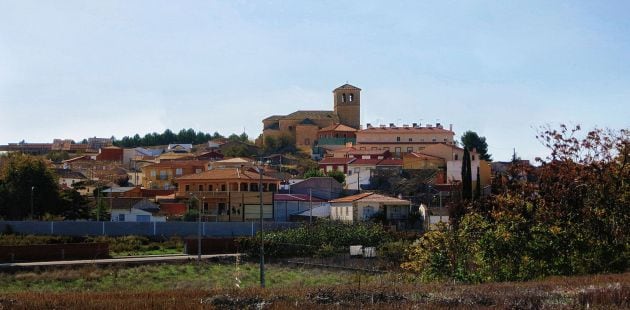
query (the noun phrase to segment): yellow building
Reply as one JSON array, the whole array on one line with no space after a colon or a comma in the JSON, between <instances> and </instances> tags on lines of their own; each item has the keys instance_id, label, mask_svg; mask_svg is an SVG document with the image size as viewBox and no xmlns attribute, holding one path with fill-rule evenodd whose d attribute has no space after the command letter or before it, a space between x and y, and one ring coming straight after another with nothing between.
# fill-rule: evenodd
<instances>
[{"instance_id":1,"label":"yellow building","mask_svg":"<svg viewBox=\"0 0 630 310\"><path fill-rule=\"evenodd\" d=\"M268 117L263 120L263 125L262 144L267 137L279 138L283 136L295 142L296 147L309 152L313 146L317 145L318 135L320 129L332 126L336 124L342 124L355 129L360 129L360 89L347 83L333 90L334 111L316 111L300 110L287 115L276 115Z\"/></svg>"},{"instance_id":2,"label":"yellow building","mask_svg":"<svg viewBox=\"0 0 630 310\"><path fill-rule=\"evenodd\" d=\"M423 150L428 146L434 144L441 144L452 145L454 142L454 132L450 129L446 129L439 123L435 126L429 125L422 127L416 124L410 125L404 125L401 127L391 124L388 126L382 125L378 127L372 126L368 124L365 129L356 132L356 144L355 148L359 150L388 150L393 153L395 157L401 158L404 153L419 152L427 154Z\"/></svg>"}]
</instances>

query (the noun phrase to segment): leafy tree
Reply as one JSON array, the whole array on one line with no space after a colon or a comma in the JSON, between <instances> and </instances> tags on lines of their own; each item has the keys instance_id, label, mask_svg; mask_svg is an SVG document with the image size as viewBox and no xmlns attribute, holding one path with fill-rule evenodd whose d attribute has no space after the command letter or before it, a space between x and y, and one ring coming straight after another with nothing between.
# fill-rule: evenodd
<instances>
[{"instance_id":1,"label":"leafy tree","mask_svg":"<svg viewBox=\"0 0 630 310\"><path fill-rule=\"evenodd\" d=\"M456 226L427 233L410 248L408 260L402 267L418 273L425 279L451 279L466 282L501 281L525 280L553 275L569 275L599 273L623 272L628 269L630 260L630 216L628 210L630 200L630 131L624 130L617 131L596 129L588 132L580 139L580 126L570 129L561 124L560 129L544 128L537 137L551 152L546 159L537 159L541 165L534 171L526 171L537 175L535 179L511 178L500 193L482 200L466 203L467 212ZM522 174L524 167L515 162L510 169L513 176Z\"/></svg>"},{"instance_id":2,"label":"leafy tree","mask_svg":"<svg viewBox=\"0 0 630 310\"><path fill-rule=\"evenodd\" d=\"M306 179L313 177L322 177L326 176L321 170L317 169L312 169L307 171L306 171L303 176Z\"/></svg>"},{"instance_id":3,"label":"leafy tree","mask_svg":"<svg viewBox=\"0 0 630 310\"><path fill-rule=\"evenodd\" d=\"M488 154L488 146L485 137L480 137L476 132L470 131L466 131L461 137L461 142L464 147L470 150L475 149L481 159L488 161L492 161L491 154Z\"/></svg>"},{"instance_id":4,"label":"leafy tree","mask_svg":"<svg viewBox=\"0 0 630 310\"><path fill-rule=\"evenodd\" d=\"M59 163L70 158L69 154L65 151L52 151L46 155L46 158L50 159L51 161L55 163Z\"/></svg>"},{"instance_id":5,"label":"leafy tree","mask_svg":"<svg viewBox=\"0 0 630 310\"><path fill-rule=\"evenodd\" d=\"M59 204L58 183L54 172L49 169L46 164L41 158L22 154L10 154L1 162L0 173L0 216L9 219L24 219L30 216L31 205L31 196L33 200L34 217L37 218L45 213L60 214Z\"/></svg>"},{"instance_id":6,"label":"leafy tree","mask_svg":"<svg viewBox=\"0 0 630 310\"><path fill-rule=\"evenodd\" d=\"M345 182L345 175L342 171L335 170L327 172L327 176L334 178L337 181L342 184L346 183Z\"/></svg>"},{"instance_id":7,"label":"leafy tree","mask_svg":"<svg viewBox=\"0 0 630 310\"><path fill-rule=\"evenodd\" d=\"M87 200L77 191L74 189L66 189L60 192L60 201L63 210L61 214L63 218L68 220L85 219L89 218L90 211L89 209Z\"/></svg>"}]
</instances>

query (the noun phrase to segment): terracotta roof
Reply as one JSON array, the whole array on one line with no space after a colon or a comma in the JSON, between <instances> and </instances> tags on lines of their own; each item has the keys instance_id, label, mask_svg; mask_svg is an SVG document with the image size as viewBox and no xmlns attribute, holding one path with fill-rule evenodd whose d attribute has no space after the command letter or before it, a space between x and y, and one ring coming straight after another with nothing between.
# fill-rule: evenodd
<instances>
[{"instance_id":1,"label":"terracotta roof","mask_svg":"<svg viewBox=\"0 0 630 310\"><path fill-rule=\"evenodd\" d=\"M275 194L274 197L274 201L294 201L309 202L309 195L305 194ZM315 202L324 202L327 200L312 196L311 195L310 201Z\"/></svg>"},{"instance_id":2,"label":"terracotta roof","mask_svg":"<svg viewBox=\"0 0 630 310\"><path fill-rule=\"evenodd\" d=\"M222 180L233 179L256 180L260 180L260 174L251 171L238 169L239 168L231 168L229 169L215 169L194 174L183 176L175 179L178 180ZM278 179L274 178L264 175L263 176L263 180L268 181L281 181Z\"/></svg>"},{"instance_id":3,"label":"terracotta roof","mask_svg":"<svg viewBox=\"0 0 630 310\"><path fill-rule=\"evenodd\" d=\"M377 164L377 166L403 166L403 160L399 159L387 158L389 159L384 159Z\"/></svg>"},{"instance_id":4,"label":"terracotta roof","mask_svg":"<svg viewBox=\"0 0 630 310\"><path fill-rule=\"evenodd\" d=\"M381 155L386 153L390 151L386 150L357 150L355 149L350 151L349 150L348 154L355 155Z\"/></svg>"},{"instance_id":5,"label":"terracotta roof","mask_svg":"<svg viewBox=\"0 0 630 310\"><path fill-rule=\"evenodd\" d=\"M338 158L326 157L319 162L319 164L348 164L357 159L355 158Z\"/></svg>"},{"instance_id":6,"label":"terracotta roof","mask_svg":"<svg viewBox=\"0 0 630 310\"><path fill-rule=\"evenodd\" d=\"M418 158L435 159L442 160L442 158L435 156L425 154L417 152L413 152L405 155L406 156L410 156Z\"/></svg>"},{"instance_id":7,"label":"terracotta roof","mask_svg":"<svg viewBox=\"0 0 630 310\"><path fill-rule=\"evenodd\" d=\"M163 162L147 165L141 168L150 168L169 167L173 167L194 166L205 166L206 165L210 162L206 160L179 160L175 161L169 161Z\"/></svg>"},{"instance_id":8,"label":"terracotta roof","mask_svg":"<svg viewBox=\"0 0 630 310\"><path fill-rule=\"evenodd\" d=\"M368 192L366 193L362 193L349 196L335 199L328 201L331 203L338 203L349 202L353 202L362 198L364 198L373 194L374 193Z\"/></svg>"},{"instance_id":9,"label":"terracotta roof","mask_svg":"<svg viewBox=\"0 0 630 310\"><path fill-rule=\"evenodd\" d=\"M255 161L253 160L248 158L238 157L234 157L236 158L232 158L216 161L215 160L214 164L229 163L235 164L238 163L251 163Z\"/></svg>"},{"instance_id":10,"label":"terracotta roof","mask_svg":"<svg viewBox=\"0 0 630 310\"><path fill-rule=\"evenodd\" d=\"M290 119L307 119L305 118L314 119L332 119L335 123L339 121L338 115L333 111L315 111L302 110L291 113L283 118Z\"/></svg>"},{"instance_id":11,"label":"terracotta roof","mask_svg":"<svg viewBox=\"0 0 630 310\"><path fill-rule=\"evenodd\" d=\"M367 133L365 134L374 133L386 133L396 134L409 132L418 133L455 133L451 131L443 128L433 127L392 127L370 127L370 128L359 130L356 134Z\"/></svg>"},{"instance_id":12,"label":"terracotta roof","mask_svg":"<svg viewBox=\"0 0 630 310\"><path fill-rule=\"evenodd\" d=\"M337 90L345 89L360 90L362 90L361 89L357 87L346 83L340 86L333 90L333 92Z\"/></svg>"},{"instance_id":13,"label":"terracotta roof","mask_svg":"<svg viewBox=\"0 0 630 310\"><path fill-rule=\"evenodd\" d=\"M372 165L374 166L378 164L383 159L357 159L351 163L349 164L352 165Z\"/></svg>"},{"instance_id":14,"label":"terracotta roof","mask_svg":"<svg viewBox=\"0 0 630 310\"><path fill-rule=\"evenodd\" d=\"M273 120L274 121L279 120L285 117L286 116L280 115L273 115L268 117L262 120L265 121L269 121Z\"/></svg>"},{"instance_id":15,"label":"terracotta roof","mask_svg":"<svg viewBox=\"0 0 630 310\"><path fill-rule=\"evenodd\" d=\"M366 202L381 202L390 204L394 203L395 204L410 204L409 201L393 197L386 196L369 192L367 192L341 198L335 199L330 201L330 203L342 203L359 201Z\"/></svg>"},{"instance_id":16,"label":"terracotta roof","mask_svg":"<svg viewBox=\"0 0 630 310\"><path fill-rule=\"evenodd\" d=\"M328 131L347 132L355 132L358 130L357 129L347 126L343 124L336 124L326 127L323 128L319 130L320 132L324 131Z\"/></svg>"}]
</instances>

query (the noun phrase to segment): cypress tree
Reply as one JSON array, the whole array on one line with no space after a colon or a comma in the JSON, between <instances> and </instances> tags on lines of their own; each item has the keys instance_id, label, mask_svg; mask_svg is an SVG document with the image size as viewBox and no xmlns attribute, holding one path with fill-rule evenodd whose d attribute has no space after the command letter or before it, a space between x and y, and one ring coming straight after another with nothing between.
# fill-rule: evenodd
<instances>
[{"instance_id":1,"label":"cypress tree","mask_svg":"<svg viewBox=\"0 0 630 310\"><path fill-rule=\"evenodd\" d=\"M470 154L467 148L465 146L463 155L462 166L462 198L469 201L472 197L472 178L471 165Z\"/></svg>"},{"instance_id":2,"label":"cypress tree","mask_svg":"<svg viewBox=\"0 0 630 310\"><path fill-rule=\"evenodd\" d=\"M481 192L480 175L480 168L478 165L477 169L476 182L475 195L475 199L479 199L481 196Z\"/></svg>"}]
</instances>

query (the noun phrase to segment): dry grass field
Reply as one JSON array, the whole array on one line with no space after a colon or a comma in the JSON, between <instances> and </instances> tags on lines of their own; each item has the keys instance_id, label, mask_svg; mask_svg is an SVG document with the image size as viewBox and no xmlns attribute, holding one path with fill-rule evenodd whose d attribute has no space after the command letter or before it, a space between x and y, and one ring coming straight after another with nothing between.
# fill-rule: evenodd
<instances>
[{"instance_id":1,"label":"dry grass field","mask_svg":"<svg viewBox=\"0 0 630 310\"><path fill-rule=\"evenodd\" d=\"M256 287L256 266L244 264L242 268L242 288L235 288L233 266L227 264L224 270L218 268L201 275L195 275L195 266L183 265L175 268L171 266L135 267L117 270L119 277L118 282L112 282L112 271L107 269L57 270L20 272L2 275L0 286L0 309L280 309L295 308L306 309L329 308L406 309L414 308L455 309L630 309L630 273L621 274L566 277L553 277L537 281L465 285L449 283L418 283L409 274L363 275L333 270L291 268L287 266L270 266L268 276L269 288L261 289ZM214 278L215 284L209 286L210 274L222 274Z\"/></svg>"}]
</instances>

